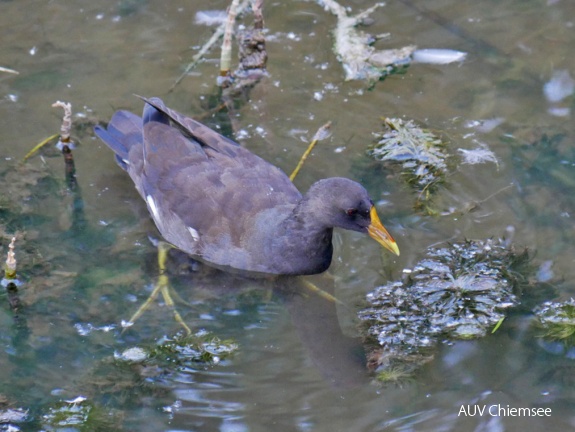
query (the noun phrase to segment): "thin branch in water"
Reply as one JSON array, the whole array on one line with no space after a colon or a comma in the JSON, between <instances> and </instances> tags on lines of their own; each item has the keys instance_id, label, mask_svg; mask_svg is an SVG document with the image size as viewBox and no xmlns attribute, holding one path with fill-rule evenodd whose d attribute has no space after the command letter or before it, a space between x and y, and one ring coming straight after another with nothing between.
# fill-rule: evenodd
<instances>
[{"instance_id":1,"label":"thin branch in water","mask_svg":"<svg viewBox=\"0 0 575 432\"><path fill-rule=\"evenodd\" d=\"M168 92L172 92L175 88L197 65L218 41L223 35L226 27L225 22L218 27L212 36L200 49L192 58L192 61L187 65L182 73L175 81L171 87ZM237 10L237 14L242 13L248 6L251 0L242 0Z\"/></svg>"},{"instance_id":2,"label":"thin branch in water","mask_svg":"<svg viewBox=\"0 0 575 432\"><path fill-rule=\"evenodd\" d=\"M184 77L190 73L196 66L204 56L216 43L220 39L224 33L225 24L223 24L217 28L215 32L212 36L200 50L199 52L192 57L192 61L188 64L180 76L178 77L169 90L169 92L173 91L178 84L182 81Z\"/></svg>"},{"instance_id":3,"label":"thin branch in water","mask_svg":"<svg viewBox=\"0 0 575 432\"><path fill-rule=\"evenodd\" d=\"M64 114L61 127L60 142L58 143L58 147L61 151L63 145L69 145L70 141L71 130L72 122L71 118L72 114L72 110L71 103L67 103L58 101L51 105L54 107L60 107L64 109Z\"/></svg>"},{"instance_id":4,"label":"thin branch in water","mask_svg":"<svg viewBox=\"0 0 575 432\"><path fill-rule=\"evenodd\" d=\"M18 286L22 284L17 278L16 271L17 267L17 263L14 252L16 237L12 237L11 241L8 247L7 260L6 258L4 277L1 281L1 285L6 287L7 297L11 310L16 311L20 308L21 304L18 292Z\"/></svg>"},{"instance_id":5,"label":"thin branch in water","mask_svg":"<svg viewBox=\"0 0 575 432\"><path fill-rule=\"evenodd\" d=\"M72 123L71 116L72 118L72 112L71 103L67 103L58 101L51 106L54 107L60 107L64 109L64 114L62 122L60 139L57 145L57 148L62 151L65 162L65 175L67 180L68 186L71 190L75 189L77 185L75 173L75 166L73 156L71 150L75 148L75 144L70 138Z\"/></svg>"},{"instance_id":6,"label":"thin branch in water","mask_svg":"<svg viewBox=\"0 0 575 432\"><path fill-rule=\"evenodd\" d=\"M7 258L5 264L5 279L12 280L16 279L16 275L17 263L14 252L15 246L16 237L12 237L11 241L8 248Z\"/></svg>"},{"instance_id":7,"label":"thin branch in water","mask_svg":"<svg viewBox=\"0 0 575 432\"><path fill-rule=\"evenodd\" d=\"M318 129L312 140L310 144L300 159L296 167L290 176L290 180L293 181L299 172L304 163L315 146L318 142L325 139L329 137L330 133L331 122L329 121Z\"/></svg>"},{"instance_id":8,"label":"thin branch in water","mask_svg":"<svg viewBox=\"0 0 575 432\"><path fill-rule=\"evenodd\" d=\"M59 134L54 134L45 139L35 146L24 156L23 161L24 162L31 157L39 150L47 144L55 140L59 137Z\"/></svg>"},{"instance_id":9,"label":"thin branch in water","mask_svg":"<svg viewBox=\"0 0 575 432\"><path fill-rule=\"evenodd\" d=\"M252 0L252 9L254 16L254 28L257 29L261 30L264 28L263 11L263 0Z\"/></svg>"},{"instance_id":10,"label":"thin branch in water","mask_svg":"<svg viewBox=\"0 0 575 432\"><path fill-rule=\"evenodd\" d=\"M227 17L221 51L220 66L220 78L228 77L231 69L232 45L232 37L233 37L235 21L239 4L239 0L233 0L229 8Z\"/></svg>"}]
</instances>

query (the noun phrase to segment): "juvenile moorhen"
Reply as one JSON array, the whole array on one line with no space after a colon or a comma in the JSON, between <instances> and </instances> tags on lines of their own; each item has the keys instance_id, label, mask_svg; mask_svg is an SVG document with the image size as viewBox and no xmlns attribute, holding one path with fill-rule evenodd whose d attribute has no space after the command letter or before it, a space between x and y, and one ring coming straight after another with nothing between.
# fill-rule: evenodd
<instances>
[{"instance_id":1,"label":"juvenile moorhen","mask_svg":"<svg viewBox=\"0 0 575 432\"><path fill-rule=\"evenodd\" d=\"M95 132L115 153L118 164L127 171L144 200L161 235L171 244L196 258L216 266L252 272L282 275L297 275L321 273L329 267L332 257L332 233L334 227L367 233L391 252L400 255L397 244L381 223L367 192L360 184L345 178L330 178L317 181L303 197L284 172L204 125L165 106L161 98L146 99L142 118L127 111L117 111L106 128L96 127Z\"/></svg>"}]
</instances>

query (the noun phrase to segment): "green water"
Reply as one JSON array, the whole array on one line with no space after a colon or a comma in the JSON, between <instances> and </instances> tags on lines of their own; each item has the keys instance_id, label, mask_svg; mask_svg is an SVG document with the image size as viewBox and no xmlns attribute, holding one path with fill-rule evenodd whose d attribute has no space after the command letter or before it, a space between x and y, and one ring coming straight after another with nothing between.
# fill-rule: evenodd
<instances>
[{"instance_id":1,"label":"green water","mask_svg":"<svg viewBox=\"0 0 575 432\"><path fill-rule=\"evenodd\" d=\"M185 322L194 330L204 329L239 346L237 354L213 366L178 358L130 364L113 359L132 346L149 350L181 330L160 298L135 325L122 332L122 325L148 296L157 278L156 252L148 237L158 236L129 178L115 164L109 150L89 133L94 121L107 121L117 108L140 112L143 104L132 95L161 96L170 107L199 117L214 100L219 51L215 51L171 93L167 91L196 51L212 34L211 28L193 23L196 10L225 9L228 2L0 1L0 66L18 70L19 76L0 72L0 251L4 257L11 234L17 232L21 307L17 314L9 308L6 295L0 295L0 419L11 409L28 410L22 421L0 424L0 430L245 431L355 431L566 430L574 425L573 352L535 337L531 310L545 300L566 300L573 296L575 244L571 219L575 211L572 94L550 102L543 88L559 70L575 74L575 8L569 1L435 1L393 2L373 13L374 23L362 29L373 34L391 33L391 38L376 43L378 49L415 44L422 48L449 48L469 53L463 64L414 66L369 88L364 82L343 82L344 73L333 52L331 34L336 19L312 1L285 1L265 4L269 77L257 84L229 122L221 126L241 137L244 145L289 173L317 129L331 119L333 135L316 148L295 183L303 190L322 176L349 176L365 184L377 204L383 222L398 241L402 256L394 258L366 236L338 232L331 277L313 279L345 305L336 305L300 288L298 280L252 281L215 272L172 253L169 263L171 285L183 300L176 303ZM533 252L535 269L544 266L532 278L549 279L548 284L513 311L496 333L474 341L439 343L429 362L401 386L375 384L364 368L355 323L367 293L404 273L422 258L427 247L443 242L504 236ZM436 217L413 212L414 194L399 175L372 163L364 153L382 127L381 116L411 118L447 139L449 175L433 201ZM62 156L48 149L22 165L18 163L32 146L59 130L61 110L50 107L57 100L70 101L85 127L77 134L81 144L74 152L79 190L67 189ZM461 406L551 408L551 417L461 415ZM491 149L498 163L465 164L460 149ZM345 3L356 12L372 5L364 0ZM473 126L474 122L498 119L493 129Z\"/></svg>"}]
</instances>

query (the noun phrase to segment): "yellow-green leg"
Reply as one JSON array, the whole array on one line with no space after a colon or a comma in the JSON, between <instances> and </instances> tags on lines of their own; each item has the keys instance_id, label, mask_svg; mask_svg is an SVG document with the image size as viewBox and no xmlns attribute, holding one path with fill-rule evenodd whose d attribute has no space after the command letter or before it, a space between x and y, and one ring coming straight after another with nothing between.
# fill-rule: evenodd
<instances>
[{"instance_id":1,"label":"yellow-green leg","mask_svg":"<svg viewBox=\"0 0 575 432\"><path fill-rule=\"evenodd\" d=\"M334 303L345 306L345 304L341 301L331 294L323 290L310 281L302 277L302 282L306 289L307 289L316 295Z\"/></svg>"},{"instance_id":2,"label":"yellow-green leg","mask_svg":"<svg viewBox=\"0 0 575 432\"><path fill-rule=\"evenodd\" d=\"M188 335L191 334L191 330L187 324L184 321L176 308L170 290L169 280L166 271L166 264L168 252L172 247L171 245L163 241L159 241L158 246L158 261L159 273L157 281L152 292L147 299L130 318L129 323L131 324L135 323L150 306L152 302L156 299L159 293L161 293L167 307L172 311L174 318L184 329Z\"/></svg>"}]
</instances>

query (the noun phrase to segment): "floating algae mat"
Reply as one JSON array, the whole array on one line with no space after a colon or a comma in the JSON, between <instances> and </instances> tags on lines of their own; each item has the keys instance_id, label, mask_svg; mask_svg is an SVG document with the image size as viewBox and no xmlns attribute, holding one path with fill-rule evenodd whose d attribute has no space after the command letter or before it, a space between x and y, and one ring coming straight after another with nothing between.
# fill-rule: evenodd
<instances>
[{"instance_id":1,"label":"floating algae mat","mask_svg":"<svg viewBox=\"0 0 575 432\"><path fill-rule=\"evenodd\" d=\"M427 213L434 213L429 207L429 203L439 184L443 182L448 171L446 160L448 156L443 142L431 132L416 125L412 120L406 121L394 118L384 118L384 131L373 134L378 141L368 149L368 155L376 160L392 164L401 165L401 172L407 182L418 195L415 207Z\"/></svg>"},{"instance_id":2,"label":"floating algae mat","mask_svg":"<svg viewBox=\"0 0 575 432\"><path fill-rule=\"evenodd\" d=\"M575 345L575 301L572 297L570 300L563 302L545 302L534 311L543 338L563 342L567 345L571 346Z\"/></svg>"},{"instance_id":3,"label":"floating algae mat","mask_svg":"<svg viewBox=\"0 0 575 432\"><path fill-rule=\"evenodd\" d=\"M368 366L378 372L380 379L387 380L403 375L407 375L432 356L432 347L440 340L481 338L504 319L506 310L518 303L517 295L520 289L528 283L526 274L530 268L527 250L517 253L496 240L468 240L441 248L429 248L427 256L416 264L413 269L404 270L406 277L401 281L395 281L379 287L367 295L369 307L359 312L359 317L363 321L368 355Z\"/></svg>"}]
</instances>

